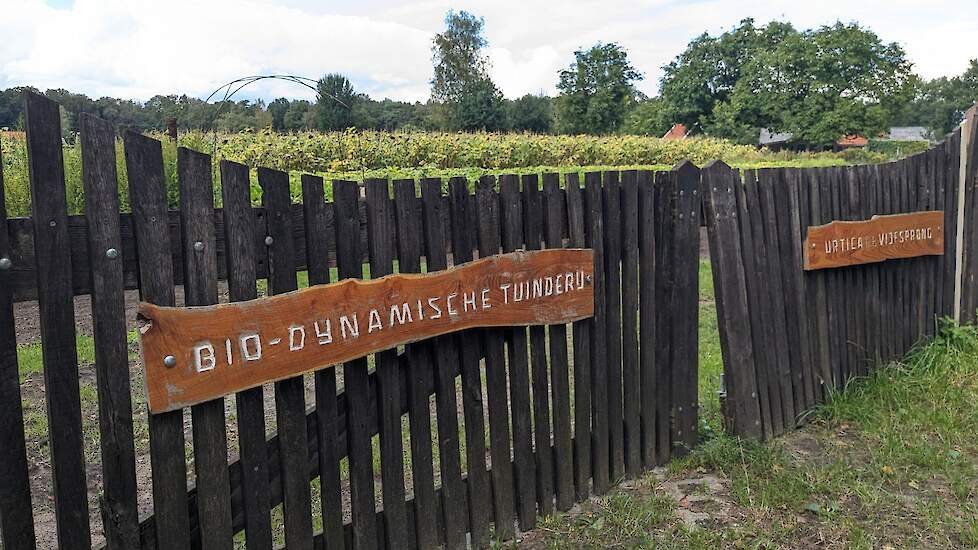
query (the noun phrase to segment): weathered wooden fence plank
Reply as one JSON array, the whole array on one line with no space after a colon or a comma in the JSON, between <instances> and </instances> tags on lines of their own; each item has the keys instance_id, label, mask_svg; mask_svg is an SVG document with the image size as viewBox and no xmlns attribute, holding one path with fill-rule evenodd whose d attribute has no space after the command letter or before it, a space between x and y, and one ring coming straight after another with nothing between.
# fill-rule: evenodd
<instances>
[{"instance_id":1,"label":"weathered wooden fence plank","mask_svg":"<svg viewBox=\"0 0 978 550\"><path fill-rule=\"evenodd\" d=\"M484 349L490 431L491 472L494 521L495 531L503 537L512 537L515 531L514 520L515 509L514 490L514 470L510 465L511 447L509 410L503 329L490 328L482 331L482 345ZM476 188L476 199L478 218L478 237L480 258L499 253L501 247L500 234L500 198L495 192L496 178L484 175L478 182Z\"/></svg>"},{"instance_id":2,"label":"weathered wooden fence plank","mask_svg":"<svg viewBox=\"0 0 978 550\"><path fill-rule=\"evenodd\" d=\"M541 325L529 327L529 336L531 363L533 416L535 447L538 514L545 517L553 514L554 490L554 464L551 449L550 396L548 362L546 343L546 328ZM543 205L537 176L532 174L522 176L523 192L523 203L524 241L526 250L538 250L542 248L543 234Z\"/></svg>"},{"instance_id":3,"label":"weathered wooden fence plank","mask_svg":"<svg viewBox=\"0 0 978 550\"><path fill-rule=\"evenodd\" d=\"M672 313L674 318L672 355L673 359L673 412L675 431L672 456L683 456L696 445L699 401L698 389L699 385L698 366L699 295L698 280L701 201L699 196L700 170L687 160L674 167L678 196L676 200L675 243L674 260L676 273Z\"/></svg>"},{"instance_id":4,"label":"weathered wooden fence plank","mask_svg":"<svg viewBox=\"0 0 978 550\"><path fill-rule=\"evenodd\" d=\"M643 469L651 469L655 464L655 426L656 380L655 376L656 364L656 300L656 223L654 177L652 172L643 170L638 173L636 184L638 188L638 238L639 320L640 348L639 352L640 388L640 405L641 457Z\"/></svg>"},{"instance_id":5,"label":"weathered wooden fence plank","mask_svg":"<svg viewBox=\"0 0 978 550\"><path fill-rule=\"evenodd\" d=\"M593 324L591 326L590 359L592 419L591 432L592 455L591 460L593 493L602 496L610 487L610 451L608 435L609 431L607 360L607 330L605 326L607 319L606 279L604 269L604 241L603 202L601 184L601 174L596 172L587 172L585 176L584 204L586 245L594 251L594 262L596 267L594 274L594 294L595 298Z\"/></svg>"},{"instance_id":6,"label":"weathered wooden fence plank","mask_svg":"<svg viewBox=\"0 0 978 550\"><path fill-rule=\"evenodd\" d=\"M550 371L552 398L556 507L558 511L566 511L574 505L574 458L572 452L572 433L571 400L569 380L567 326L561 324L548 326ZM545 242L546 248L559 248L563 247L562 228L566 223L566 206L564 196L560 191L558 174L548 173L543 176Z\"/></svg>"},{"instance_id":7,"label":"weathered wooden fence plank","mask_svg":"<svg viewBox=\"0 0 978 550\"><path fill-rule=\"evenodd\" d=\"M418 548L424 549L437 548L439 544L437 525L438 506L435 494L429 393L425 390L432 385L432 352L429 342L408 345L406 352L411 357L408 389L408 403L411 440L411 457L415 528ZM418 201L415 180L395 180L394 186L399 268L400 273L421 273L422 231L421 219L417 214Z\"/></svg>"},{"instance_id":8,"label":"weathered wooden fence plank","mask_svg":"<svg viewBox=\"0 0 978 550\"><path fill-rule=\"evenodd\" d=\"M641 401L639 333L638 321L639 315L639 214L638 175L636 171L624 171L622 175L621 197L622 229L622 321L621 325L622 339L622 370L625 434L625 473L630 477L637 477L642 470L641 449Z\"/></svg>"},{"instance_id":9,"label":"weathered wooden fence plank","mask_svg":"<svg viewBox=\"0 0 978 550\"><path fill-rule=\"evenodd\" d=\"M481 356L479 331L465 331L456 336L460 353L461 382L466 445L466 455L468 518L469 530L473 546L484 547L489 544L490 501L489 475L486 466L486 444L482 381L480 365ZM450 182L450 207L452 234L452 247L456 266L473 260L473 251L475 247L476 227L473 196L469 194L468 183L464 178L452 178Z\"/></svg>"},{"instance_id":10,"label":"weathered wooden fence plank","mask_svg":"<svg viewBox=\"0 0 978 550\"><path fill-rule=\"evenodd\" d=\"M530 378L528 358L527 331L525 327L506 329L507 351L513 431L513 443L515 462L516 503L520 529L526 532L536 526L536 474L534 466L532 422L530 396ZM505 175L500 177L500 204L503 252L511 252L524 246L522 203L518 176Z\"/></svg>"},{"instance_id":11,"label":"weathered wooden fence plank","mask_svg":"<svg viewBox=\"0 0 978 550\"><path fill-rule=\"evenodd\" d=\"M84 113L80 118L82 146L82 171L89 225L89 251L92 268L92 302L99 412L100 440L104 489L102 517L107 549L134 548L139 544L136 474L126 317L125 311L119 218L118 183L114 150L115 133L111 124Z\"/></svg>"},{"instance_id":12,"label":"weathered wooden fence plank","mask_svg":"<svg viewBox=\"0 0 978 550\"><path fill-rule=\"evenodd\" d=\"M133 132L124 134L124 144L130 200L133 206L132 219L134 232L140 236L135 248L139 266L139 280L141 300L159 305L170 306L175 304L171 242L168 224L162 150L161 143ZM144 532L142 546L164 549L185 549L190 547L190 524L187 499L187 478L182 411L173 411L148 417L151 459L154 513L154 528Z\"/></svg>"},{"instance_id":13,"label":"weathered wooden fence plank","mask_svg":"<svg viewBox=\"0 0 978 550\"><path fill-rule=\"evenodd\" d=\"M17 348L13 303L13 287L11 279L14 261L6 230L7 220L3 174L0 168L0 479L4 480L0 485L0 540L5 548L13 550L33 549L36 545L27 458ZM2 152L0 152L0 167L3 166Z\"/></svg>"},{"instance_id":14,"label":"weathered wooden fence plank","mask_svg":"<svg viewBox=\"0 0 978 550\"><path fill-rule=\"evenodd\" d=\"M620 174L616 171L605 171L603 175L604 271L604 294L606 303L605 338L607 362L606 366L608 410L608 443L610 447L610 474L612 482L617 482L624 474L624 425L622 371L623 346L622 341L622 275L621 271L622 249L622 219Z\"/></svg>"},{"instance_id":15,"label":"weathered wooden fence plank","mask_svg":"<svg viewBox=\"0 0 978 550\"><path fill-rule=\"evenodd\" d=\"M402 429L399 383L397 368L396 348L375 354L375 362L378 375L378 400L381 431L380 436L382 486L387 538L387 547L396 549L408 547L405 501ZM370 251L370 275L372 279L382 277L393 273L393 260L396 241L394 229L394 217L390 200L390 189L386 179L369 179L365 183L368 218L368 239Z\"/></svg>"},{"instance_id":16,"label":"weathered wooden fence plank","mask_svg":"<svg viewBox=\"0 0 978 550\"><path fill-rule=\"evenodd\" d=\"M710 200L706 193L719 193L724 183L730 186L735 196L736 209L727 212L705 209L708 215L707 226L729 215L737 220L737 224L727 230L739 228L741 257L739 263L743 265L744 281L749 318L757 400L761 424L759 433L765 440L783 432L783 419L780 406L780 393L772 375L772 359L766 347L768 336L774 332L769 326L771 320L764 310L769 304L766 298L767 289L764 283L765 247L756 248L754 243L763 241L757 209L760 205L747 201L748 189L754 186L754 172L748 172L744 178L750 178L750 184L740 181L740 177L725 174L723 168L712 168L716 174L708 178L718 179L718 183L710 183L705 172L701 186L705 202ZM719 246L723 246L724 238L719 232L716 238ZM737 376L736 371L725 369L725 376ZM718 284L716 280L720 275L714 274L714 288ZM737 415L737 408L732 410ZM711 262L714 256L711 252Z\"/></svg>"},{"instance_id":17,"label":"weathered wooden fence plank","mask_svg":"<svg viewBox=\"0 0 978 550\"><path fill-rule=\"evenodd\" d=\"M244 509L246 546L250 550L269 549L272 545L269 477L265 436L265 414L263 388L259 387L236 393L235 400L238 428L237 434L242 473L242 505ZM229 300L244 301L257 298L255 259L256 221L250 202L249 170L246 166L228 161L221 161L220 168L227 266Z\"/></svg>"},{"instance_id":18,"label":"weathered wooden fence plank","mask_svg":"<svg viewBox=\"0 0 978 550\"><path fill-rule=\"evenodd\" d=\"M750 323L743 322L751 317L748 300L745 267L741 245L736 186L740 185L735 172L722 162L713 162L703 168L701 186L710 244L710 250L716 301L719 333L726 376L727 398L735 432L742 435L759 439L763 435L755 372L755 360Z\"/></svg>"},{"instance_id":19,"label":"weathered wooden fence plank","mask_svg":"<svg viewBox=\"0 0 978 550\"><path fill-rule=\"evenodd\" d=\"M574 395L573 409L574 419L574 494L575 500L582 501L590 495L591 463L591 354L590 349L593 318L573 323L572 333L573 345L573 373ZM578 174L572 173L565 176L565 182L569 239L569 245L573 247L584 248L586 244L585 227L585 207Z\"/></svg>"},{"instance_id":20,"label":"weathered wooden fence plank","mask_svg":"<svg viewBox=\"0 0 978 550\"><path fill-rule=\"evenodd\" d=\"M313 545L310 490L308 482L308 436L305 420L304 376L298 376L275 383L276 424L281 448L281 470L285 540L290 549L311 549ZM268 289L270 294L288 293L297 289L296 256L291 223L291 199L287 174L279 171L260 168L258 174L269 237L265 239L268 261Z\"/></svg>"},{"instance_id":21,"label":"weathered wooden fence plank","mask_svg":"<svg viewBox=\"0 0 978 550\"><path fill-rule=\"evenodd\" d=\"M462 479L459 434L456 374L458 370L454 366L460 364L460 353L455 335L447 335L436 339L434 344L436 399L439 445L440 470L442 485L442 517L445 541L449 548L456 548L463 544L467 514L464 505L465 494ZM421 185L427 268L429 272L440 271L448 268L448 258L444 251L449 237L445 232L443 220L447 214L443 209L441 179L428 178L422 181Z\"/></svg>"},{"instance_id":22,"label":"weathered wooden fence plank","mask_svg":"<svg viewBox=\"0 0 978 550\"><path fill-rule=\"evenodd\" d=\"M31 208L35 241L35 253L40 329L48 423L55 513L59 547L87 548L91 545L79 385L73 298L70 266L71 259L67 228L67 209L59 105L38 94L24 92L24 111L30 180Z\"/></svg>"},{"instance_id":23,"label":"weathered wooden fence plank","mask_svg":"<svg viewBox=\"0 0 978 550\"><path fill-rule=\"evenodd\" d=\"M676 174L670 171L657 173L655 183L655 209L656 229L654 237L656 242L655 302L661 306L656 309L655 332L655 379L656 383L655 404L656 440L655 451L657 464L663 464L668 461L672 451L672 388L673 370L672 351L673 339L672 335L673 327L671 312L672 298L676 275L674 255L675 236L674 227L675 219L673 210L676 197Z\"/></svg>"},{"instance_id":24,"label":"weathered wooden fence plank","mask_svg":"<svg viewBox=\"0 0 978 550\"><path fill-rule=\"evenodd\" d=\"M212 164L209 156L184 148L178 148L178 164L184 276L184 296L186 306L212 305L217 302L217 284L216 241L213 223L213 191ZM223 397L191 407L198 510L197 516L201 547L230 549L232 545L231 517L227 463L227 437Z\"/></svg>"},{"instance_id":25,"label":"weathered wooden fence plank","mask_svg":"<svg viewBox=\"0 0 978 550\"><path fill-rule=\"evenodd\" d=\"M345 363L343 377L347 409L346 422L346 432L349 450L348 457L351 498L352 532L352 547L361 550L372 548L377 542L377 531L371 439L372 435L367 429L370 413L370 393L368 389L368 367L366 357ZM350 235L359 231L358 207L359 189L356 183L347 181L333 181L335 231L337 251L337 263L339 278L363 278L362 254L359 239L351 239Z\"/></svg>"}]
</instances>

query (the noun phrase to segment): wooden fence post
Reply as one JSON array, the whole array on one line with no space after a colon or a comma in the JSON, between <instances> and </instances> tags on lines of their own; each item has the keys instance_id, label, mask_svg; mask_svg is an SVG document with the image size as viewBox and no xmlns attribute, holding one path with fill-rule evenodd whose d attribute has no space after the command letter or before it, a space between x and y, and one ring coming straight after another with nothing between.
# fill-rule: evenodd
<instances>
[{"instance_id":1,"label":"wooden fence post","mask_svg":"<svg viewBox=\"0 0 978 550\"><path fill-rule=\"evenodd\" d=\"M674 227L673 261L675 273L671 311L674 326L672 332L673 386L673 456L683 456L695 446L697 440L698 394L698 333L699 303L698 284L701 199L699 191L701 171L688 160L676 165L672 170L675 175L676 189Z\"/></svg>"},{"instance_id":2,"label":"wooden fence post","mask_svg":"<svg viewBox=\"0 0 978 550\"><path fill-rule=\"evenodd\" d=\"M964 289L965 265L969 254L974 254L970 246L966 253L966 245L975 244L970 242L965 243L965 234L967 230L966 221L973 218L973 213L969 217L966 208L966 198L970 198L973 194L967 192L967 183L975 179L968 177L978 163L978 155L974 154L974 150L978 144L976 138L978 131L978 102L966 112L964 122L960 129L960 145L956 232L955 236L956 250L954 300L954 320L961 322L963 303L972 292L966 294ZM969 316L975 314L971 312Z\"/></svg>"}]
</instances>

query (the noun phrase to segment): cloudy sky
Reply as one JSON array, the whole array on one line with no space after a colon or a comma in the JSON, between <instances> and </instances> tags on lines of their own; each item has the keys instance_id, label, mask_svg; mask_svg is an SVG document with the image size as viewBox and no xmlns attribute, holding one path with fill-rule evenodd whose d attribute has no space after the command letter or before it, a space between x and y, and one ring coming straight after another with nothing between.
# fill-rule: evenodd
<instances>
[{"instance_id":1,"label":"cloudy sky","mask_svg":"<svg viewBox=\"0 0 978 550\"><path fill-rule=\"evenodd\" d=\"M439 0L378 0L346 1L282 0L0 0L0 88L28 84L42 89L60 87L97 97L105 95L143 100L161 92L205 97L224 82L246 75L280 73L317 77L330 71L348 75L357 89L379 99L426 100L429 92L432 36L443 28L445 11L464 9L485 18L492 78L508 98L530 93L555 93L556 73L571 62L574 50L602 41L621 43L645 78L638 88L650 95L656 95L662 66L683 50L690 39L705 31L715 35L749 16L760 22L788 20L801 29L839 21L859 21L887 40L901 43L920 74L927 78L964 72L969 58L978 57L978 14L973 0L921 1L898 0L820 1L775 0L764 2L638 0L634 1L568 0L481 0L458 2ZM312 92L293 84L269 82L255 85L242 94L246 97L310 97Z\"/></svg>"}]
</instances>

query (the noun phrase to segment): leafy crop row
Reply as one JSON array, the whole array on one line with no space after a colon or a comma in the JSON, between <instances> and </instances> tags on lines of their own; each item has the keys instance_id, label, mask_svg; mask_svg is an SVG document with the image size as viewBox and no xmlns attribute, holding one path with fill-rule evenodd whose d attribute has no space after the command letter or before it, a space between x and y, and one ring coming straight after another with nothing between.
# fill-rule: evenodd
<instances>
[{"instance_id":1,"label":"leafy crop row","mask_svg":"<svg viewBox=\"0 0 978 550\"><path fill-rule=\"evenodd\" d=\"M506 173L580 172L599 169L652 168L663 169L687 158L700 166L713 159L721 159L735 166L819 166L884 161L886 154L863 152L856 158L846 158L845 154L771 152L712 138L669 140L637 136L581 136L477 133L472 134L446 133L352 131L327 133L308 132L284 134L266 131L225 134L189 132L180 136L179 145L212 154L215 161L215 200L220 200L218 159L228 159L253 167L262 166L292 172L293 197L300 196L297 173L321 174L327 181L337 179L447 177L462 176L472 180L485 173ZM22 137L6 135L2 138L3 171L8 215L28 216L30 205L26 147ZM64 146L65 172L69 212L83 211L84 199L81 178L81 152L77 141ZM152 135L162 141L169 201L176 206L176 145L162 135ZM128 210L128 192L121 142L116 142L120 197L123 208ZM261 194L253 176L253 196L257 199Z\"/></svg>"}]
</instances>

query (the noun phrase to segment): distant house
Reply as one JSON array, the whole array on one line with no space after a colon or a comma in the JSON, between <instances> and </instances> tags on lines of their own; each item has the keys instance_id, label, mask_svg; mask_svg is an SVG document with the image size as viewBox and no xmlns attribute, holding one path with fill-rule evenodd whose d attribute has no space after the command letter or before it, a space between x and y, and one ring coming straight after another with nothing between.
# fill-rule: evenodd
<instances>
[{"instance_id":1,"label":"distant house","mask_svg":"<svg viewBox=\"0 0 978 550\"><path fill-rule=\"evenodd\" d=\"M761 128L759 136L758 145L775 151L787 148L793 136L793 134L789 132L778 132L765 128Z\"/></svg>"},{"instance_id":2,"label":"distant house","mask_svg":"<svg viewBox=\"0 0 978 550\"><path fill-rule=\"evenodd\" d=\"M684 139L688 136L689 132L684 124L678 123L680 124L674 124L672 128L668 132L662 136L662 139L667 140L675 140Z\"/></svg>"},{"instance_id":3,"label":"distant house","mask_svg":"<svg viewBox=\"0 0 978 550\"><path fill-rule=\"evenodd\" d=\"M918 126L909 126L905 127L891 127L886 139L897 141L929 141L929 132L926 127Z\"/></svg>"},{"instance_id":4,"label":"distant house","mask_svg":"<svg viewBox=\"0 0 978 550\"><path fill-rule=\"evenodd\" d=\"M867 146L869 142L867 138L857 135L848 135L839 139L836 143L836 149L859 148Z\"/></svg>"}]
</instances>

